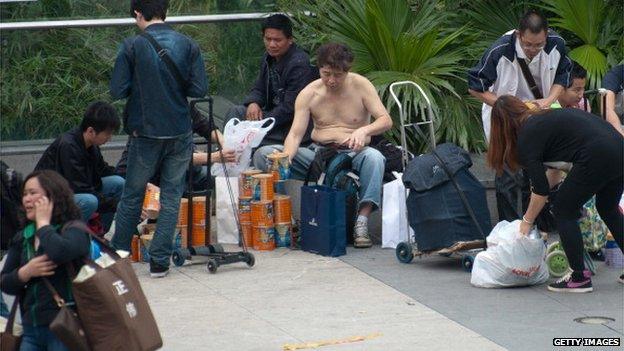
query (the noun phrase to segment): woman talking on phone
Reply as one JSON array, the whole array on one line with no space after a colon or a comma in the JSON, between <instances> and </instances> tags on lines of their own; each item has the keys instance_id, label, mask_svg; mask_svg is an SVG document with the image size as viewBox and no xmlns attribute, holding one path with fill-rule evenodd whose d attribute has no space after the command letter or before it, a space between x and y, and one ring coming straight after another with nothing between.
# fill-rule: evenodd
<instances>
[{"instance_id":1,"label":"woman talking on phone","mask_svg":"<svg viewBox=\"0 0 624 351\"><path fill-rule=\"evenodd\" d=\"M63 351L69 349L49 330L49 325L60 310L51 293L42 280L47 279L58 292L63 300L69 304L73 301L70 277L65 265L89 254L90 240L84 224L79 221L81 214L73 199L73 193L66 180L56 172L47 170L33 172L26 177L22 192L23 228L13 239L8 252L6 262L0 274L0 286L3 292L19 297L24 332L20 347L20 351ZM75 268L77 272L81 263L76 262Z\"/></svg>"}]
</instances>

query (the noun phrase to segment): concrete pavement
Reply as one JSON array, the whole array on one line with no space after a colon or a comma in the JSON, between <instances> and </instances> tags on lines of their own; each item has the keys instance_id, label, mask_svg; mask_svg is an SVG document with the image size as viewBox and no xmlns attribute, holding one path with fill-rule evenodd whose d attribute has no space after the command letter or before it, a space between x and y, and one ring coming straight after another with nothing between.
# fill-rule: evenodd
<instances>
[{"instance_id":1,"label":"concrete pavement","mask_svg":"<svg viewBox=\"0 0 624 351\"><path fill-rule=\"evenodd\" d=\"M173 267L170 275L162 279L150 279L147 264L135 263L135 268L158 322L164 341L163 350L268 350L309 349L317 345L323 350L500 350L504 348L337 258L330 258L282 248L271 252L255 252L256 264L252 269L241 263L221 266L216 274L209 274L205 265ZM225 246L231 250L237 248Z\"/></svg>"}]
</instances>

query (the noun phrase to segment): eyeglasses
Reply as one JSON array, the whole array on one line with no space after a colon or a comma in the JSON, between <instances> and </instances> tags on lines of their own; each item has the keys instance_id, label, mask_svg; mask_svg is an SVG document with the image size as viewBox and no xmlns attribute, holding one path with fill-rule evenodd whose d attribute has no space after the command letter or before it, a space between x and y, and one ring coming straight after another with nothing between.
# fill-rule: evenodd
<instances>
[{"instance_id":1,"label":"eyeglasses","mask_svg":"<svg viewBox=\"0 0 624 351\"><path fill-rule=\"evenodd\" d=\"M530 50L534 50L538 51L543 49L545 47L545 43L535 44L528 44L524 43L520 38L520 46L524 49Z\"/></svg>"}]
</instances>

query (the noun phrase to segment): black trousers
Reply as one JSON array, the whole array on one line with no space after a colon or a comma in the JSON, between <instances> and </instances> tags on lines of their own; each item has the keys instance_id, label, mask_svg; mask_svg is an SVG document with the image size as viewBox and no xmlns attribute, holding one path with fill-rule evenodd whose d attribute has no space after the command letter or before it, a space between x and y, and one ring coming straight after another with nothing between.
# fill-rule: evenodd
<instances>
[{"instance_id":1,"label":"black trousers","mask_svg":"<svg viewBox=\"0 0 624 351\"><path fill-rule=\"evenodd\" d=\"M582 237L578 223L582 207L592 196L596 195L596 207L600 216L611 232L619 248L624 251L624 216L620 211L618 206L624 187L624 179L621 170L609 179L594 177L588 179L584 167L579 167L575 165L559 189L557 197L554 201L554 212L556 225L560 235L561 242L571 267L578 277L584 269Z\"/></svg>"}]
</instances>

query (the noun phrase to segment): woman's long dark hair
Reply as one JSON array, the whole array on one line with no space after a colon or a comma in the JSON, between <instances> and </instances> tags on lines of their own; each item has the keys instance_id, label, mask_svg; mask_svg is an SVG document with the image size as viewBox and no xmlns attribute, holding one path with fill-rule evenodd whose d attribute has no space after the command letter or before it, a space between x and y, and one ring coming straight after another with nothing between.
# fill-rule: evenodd
<instances>
[{"instance_id":1,"label":"woman's long dark hair","mask_svg":"<svg viewBox=\"0 0 624 351\"><path fill-rule=\"evenodd\" d=\"M53 208L51 224L58 225L62 225L70 221L81 219L81 213L74 201L74 194L66 179L56 172L51 170L39 170L31 173L25 178L21 189L23 194L25 185L27 181L33 178L37 178L47 197L53 204ZM25 212L22 208L20 219L23 228L27 221L25 216Z\"/></svg>"},{"instance_id":2,"label":"woman's long dark hair","mask_svg":"<svg viewBox=\"0 0 624 351\"><path fill-rule=\"evenodd\" d=\"M488 163L490 167L496 170L497 174L501 174L506 165L513 171L517 171L520 167L517 152L517 145L518 131L530 115L543 113L538 110L530 109L526 104L516 97L509 95L503 95L496 100L492 109L491 118L490 140L487 158Z\"/></svg>"}]
</instances>

